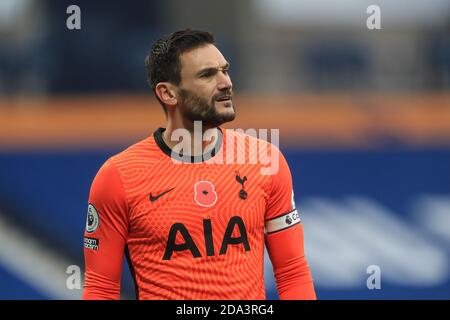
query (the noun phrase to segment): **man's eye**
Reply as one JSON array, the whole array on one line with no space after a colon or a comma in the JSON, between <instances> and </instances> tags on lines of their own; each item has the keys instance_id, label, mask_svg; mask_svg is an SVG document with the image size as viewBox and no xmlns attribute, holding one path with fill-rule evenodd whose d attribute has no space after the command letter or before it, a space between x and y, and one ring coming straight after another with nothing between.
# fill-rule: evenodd
<instances>
[{"instance_id":1,"label":"man's eye","mask_svg":"<svg viewBox=\"0 0 450 320\"><path fill-rule=\"evenodd\" d=\"M204 73L199 77L204 78L208 78L212 76L213 76L213 72L208 72Z\"/></svg>"}]
</instances>

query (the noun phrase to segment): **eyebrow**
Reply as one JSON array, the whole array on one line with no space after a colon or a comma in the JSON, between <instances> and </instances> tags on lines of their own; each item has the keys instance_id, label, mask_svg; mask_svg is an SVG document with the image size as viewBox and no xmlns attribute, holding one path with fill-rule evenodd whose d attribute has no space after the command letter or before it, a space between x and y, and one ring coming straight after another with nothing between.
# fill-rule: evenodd
<instances>
[{"instance_id":1,"label":"eyebrow","mask_svg":"<svg viewBox=\"0 0 450 320\"><path fill-rule=\"evenodd\" d=\"M196 76L199 76L205 73L212 71L224 70L228 70L230 66L229 62L226 62L223 66L219 67L209 67L202 69L196 73Z\"/></svg>"}]
</instances>

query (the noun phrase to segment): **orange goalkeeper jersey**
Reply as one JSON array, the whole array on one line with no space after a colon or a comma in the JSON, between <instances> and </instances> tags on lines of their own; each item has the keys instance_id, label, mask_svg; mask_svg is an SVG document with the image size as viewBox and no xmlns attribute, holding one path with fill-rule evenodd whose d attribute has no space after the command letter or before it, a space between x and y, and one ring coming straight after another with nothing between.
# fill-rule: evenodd
<instances>
[{"instance_id":1,"label":"orange goalkeeper jersey","mask_svg":"<svg viewBox=\"0 0 450 320\"><path fill-rule=\"evenodd\" d=\"M272 144L244 134L219 128L216 146L208 156L188 157L173 153L161 138L164 129L160 128L150 137L141 141L107 160L96 175L90 190L86 228L84 235L85 277L83 299L120 299L120 281L123 255L127 255L134 279L139 299L265 299L264 274L264 249L265 243L273 266L279 294L281 299L314 299L315 295L310 271L304 255L302 226L293 199L291 174L282 153ZM272 172L268 175L269 159Z\"/></svg>"}]
</instances>

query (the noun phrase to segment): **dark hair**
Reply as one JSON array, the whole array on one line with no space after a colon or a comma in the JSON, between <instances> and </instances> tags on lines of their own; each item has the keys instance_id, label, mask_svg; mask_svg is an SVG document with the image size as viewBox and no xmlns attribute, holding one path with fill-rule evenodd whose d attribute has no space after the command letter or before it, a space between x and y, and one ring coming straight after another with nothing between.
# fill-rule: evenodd
<instances>
[{"instance_id":1,"label":"dark hair","mask_svg":"<svg viewBox=\"0 0 450 320\"><path fill-rule=\"evenodd\" d=\"M214 44L214 36L209 32L187 29L181 30L159 39L154 43L145 61L147 72L147 79L150 86L154 92L156 97L162 105L165 112L167 115L167 110L165 106L156 94L155 87L160 82L170 82L176 85L179 85L181 81L181 68L180 55L185 52L201 47L207 44Z\"/></svg>"}]
</instances>

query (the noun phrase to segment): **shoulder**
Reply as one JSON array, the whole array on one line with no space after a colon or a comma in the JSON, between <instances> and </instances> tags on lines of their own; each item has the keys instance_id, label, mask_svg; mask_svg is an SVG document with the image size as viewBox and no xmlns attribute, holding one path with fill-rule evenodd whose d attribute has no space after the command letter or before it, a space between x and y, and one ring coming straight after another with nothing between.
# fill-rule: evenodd
<instances>
[{"instance_id":1,"label":"shoulder","mask_svg":"<svg viewBox=\"0 0 450 320\"><path fill-rule=\"evenodd\" d=\"M149 137L130 146L124 150L112 156L105 161L99 169L94 179L93 185L105 187L112 185L117 186L123 185L127 181L126 177L133 176L142 169L148 168L157 161L160 156L156 149L153 137Z\"/></svg>"},{"instance_id":2,"label":"shoulder","mask_svg":"<svg viewBox=\"0 0 450 320\"><path fill-rule=\"evenodd\" d=\"M107 161L112 163L116 167L119 172L125 170L139 167L145 165L147 166L153 163L159 159L161 155L152 135L130 146L124 150L110 157Z\"/></svg>"},{"instance_id":3,"label":"shoulder","mask_svg":"<svg viewBox=\"0 0 450 320\"><path fill-rule=\"evenodd\" d=\"M257 152L261 152L269 150L268 152L273 151L277 153L281 153L280 149L277 146L279 139L277 132L274 133L269 130L265 129L225 129L225 139L229 142L235 141L239 145L244 145L247 147L257 146L259 151Z\"/></svg>"},{"instance_id":4,"label":"shoulder","mask_svg":"<svg viewBox=\"0 0 450 320\"><path fill-rule=\"evenodd\" d=\"M261 169L261 174L271 176L277 173L279 168L284 170L287 165L287 162L278 146L279 142L278 131L271 132L270 130L260 129L261 130L251 129L244 130L240 129L227 129L225 132L226 153L233 152L237 155L235 158L244 162L248 160L249 162L257 164Z\"/></svg>"}]
</instances>

